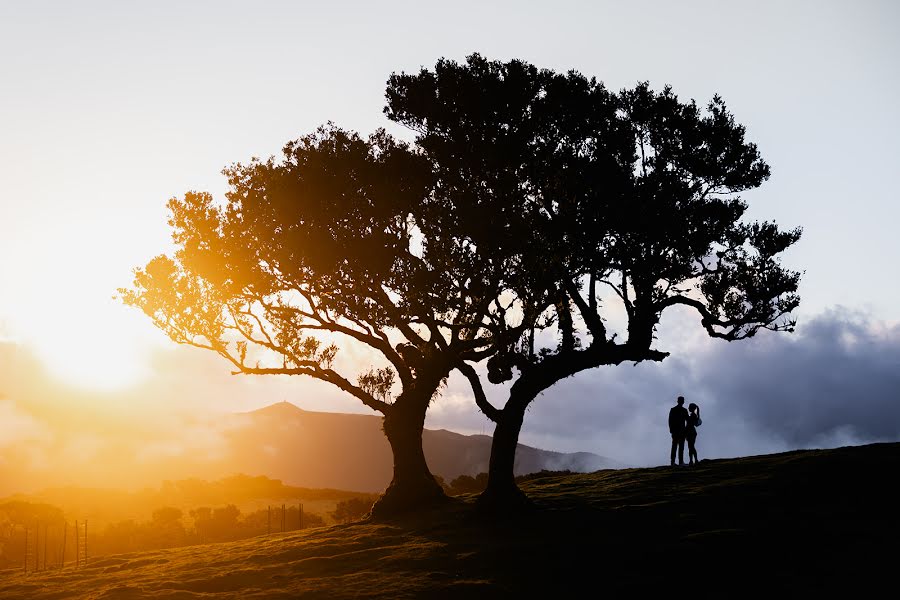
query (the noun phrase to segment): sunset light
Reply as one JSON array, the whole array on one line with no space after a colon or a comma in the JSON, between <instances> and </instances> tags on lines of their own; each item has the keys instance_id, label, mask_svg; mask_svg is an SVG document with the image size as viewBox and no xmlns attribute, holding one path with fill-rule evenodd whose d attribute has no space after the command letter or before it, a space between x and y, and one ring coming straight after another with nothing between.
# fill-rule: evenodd
<instances>
[{"instance_id":1,"label":"sunset light","mask_svg":"<svg viewBox=\"0 0 900 600\"><path fill-rule=\"evenodd\" d=\"M7 319L8 335L31 348L51 374L70 384L87 389L110 390L137 384L147 372L147 354L153 348L171 344L158 332L146 326L138 314L123 307L114 297L116 287L129 281L130 273L123 254L109 248L116 238L105 233L86 235L77 227L60 227L47 234L56 243L39 246L24 260L11 261L4 266L6 280L18 281L18 292L3 299L11 318Z\"/></svg>"},{"instance_id":2,"label":"sunset light","mask_svg":"<svg viewBox=\"0 0 900 600\"><path fill-rule=\"evenodd\" d=\"M91 305L83 307L78 313L81 320L54 324L48 321L46 329L42 328L43 322L29 329L28 336L22 340L33 348L50 373L60 378L65 382L80 388L108 391L136 385L146 376L148 368L147 361L148 337L134 322L130 315L124 314L116 307Z\"/></svg>"}]
</instances>

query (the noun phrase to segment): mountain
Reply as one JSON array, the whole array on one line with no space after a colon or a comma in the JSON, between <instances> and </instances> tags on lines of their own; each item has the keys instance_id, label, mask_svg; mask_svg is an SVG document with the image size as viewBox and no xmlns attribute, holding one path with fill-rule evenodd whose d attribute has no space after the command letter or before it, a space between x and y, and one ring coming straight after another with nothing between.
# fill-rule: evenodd
<instances>
[{"instance_id":1,"label":"mountain","mask_svg":"<svg viewBox=\"0 0 900 600\"><path fill-rule=\"evenodd\" d=\"M392 478L392 457L389 444L382 433L382 416L308 411L285 401L250 412L237 414L225 434L227 454L223 459L232 471L276 478L294 486L380 492L386 488ZM474 476L487 470L490 453L491 437L483 435L465 435L445 430L424 429L423 447L430 470L448 482L461 475ZM544 470L586 472L620 466L610 459L591 453L561 453L539 449L520 444L517 449L515 475L523 475Z\"/></svg>"},{"instance_id":2,"label":"mountain","mask_svg":"<svg viewBox=\"0 0 900 600\"><path fill-rule=\"evenodd\" d=\"M392 479L392 453L382 430L382 416L308 411L284 401L250 412L221 415L199 415L167 423L168 428L151 421L146 423L124 422L114 426L72 427L23 430L18 443L0 443L0 496L21 493L34 493L53 487L140 489L159 486L162 482L196 478L212 481L238 474L266 476L297 487L381 493ZM461 475L474 476L487 470L492 438L482 435L463 435L446 430L425 430L423 434L424 452L432 472L449 482ZM560 453L519 445L515 467L516 476L545 470L583 472L624 466L590 453Z\"/></svg>"}]
</instances>

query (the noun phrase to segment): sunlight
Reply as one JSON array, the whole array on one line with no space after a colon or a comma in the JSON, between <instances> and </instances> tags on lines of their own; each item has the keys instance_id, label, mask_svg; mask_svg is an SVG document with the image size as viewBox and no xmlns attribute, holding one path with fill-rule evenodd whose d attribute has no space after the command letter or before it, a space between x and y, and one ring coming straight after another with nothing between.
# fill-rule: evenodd
<instances>
[{"instance_id":1,"label":"sunlight","mask_svg":"<svg viewBox=\"0 0 900 600\"><path fill-rule=\"evenodd\" d=\"M126 316L110 307L102 307L109 309L104 312L101 308L81 311L82 320L68 322L60 326L48 322L46 328L42 330L32 326L32 336L24 340L34 351L51 373L71 385L101 391L115 390L137 384L147 373L146 344L137 334Z\"/></svg>"},{"instance_id":2,"label":"sunlight","mask_svg":"<svg viewBox=\"0 0 900 600\"><path fill-rule=\"evenodd\" d=\"M165 337L151 326L140 313L123 305L113 298L116 286L128 282L129 270L120 265L121 258L109 253L102 243L97 242L92 246L83 243L62 256L47 249L45 254L35 254L28 265L22 265L16 276L26 283L15 296L5 298L5 309L15 318L8 323L9 335L18 342L30 347L52 375L66 383L86 390L109 391L137 384L148 372L148 353L153 347L165 342ZM48 292L47 273L52 273L52 292Z\"/></svg>"},{"instance_id":3,"label":"sunlight","mask_svg":"<svg viewBox=\"0 0 900 600\"><path fill-rule=\"evenodd\" d=\"M140 242L146 238L156 241L158 234L153 227L139 228L105 227L101 225L108 216L99 211L85 211L79 201L54 212L54 218L40 223L40 244L30 237L39 224L22 222L17 247L28 251L0 263L0 276L11 285L0 296L0 323L3 335L29 347L46 367L50 374L65 383L89 391L111 391L134 385L149 374L149 352L169 342L142 314L113 298L117 288L131 284L132 268L146 260L146 252L140 251Z\"/></svg>"}]
</instances>

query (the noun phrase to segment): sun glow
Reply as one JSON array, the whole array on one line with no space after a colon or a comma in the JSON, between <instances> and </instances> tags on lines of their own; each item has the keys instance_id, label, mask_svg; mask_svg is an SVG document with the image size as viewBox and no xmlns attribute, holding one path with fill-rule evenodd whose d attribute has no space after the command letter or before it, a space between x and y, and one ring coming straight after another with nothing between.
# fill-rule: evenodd
<instances>
[{"instance_id":1,"label":"sun glow","mask_svg":"<svg viewBox=\"0 0 900 600\"><path fill-rule=\"evenodd\" d=\"M31 331L33 337L24 341L34 349L35 353L53 375L72 385L83 388L107 391L124 388L136 384L147 375L146 349L142 342L129 327L123 327L128 320L113 312L99 314L82 322L72 323L64 328L51 331Z\"/></svg>"},{"instance_id":2,"label":"sun glow","mask_svg":"<svg viewBox=\"0 0 900 600\"><path fill-rule=\"evenodd\" d=\"M166 339L139 311L125 306L113 297L117 288L130 282L130 268L123 265L124 259L109 250L109 245L100 240L73 242L62 252L45 246L30 256L28 261L7 263L9 281L16 281L15 294L8 294L0 300L0 313L6 313L7 335L31 349L51 374L66 383L86 390L109 391L137 384L149 371L149 352Z\"/></svg>"}]
</instances>

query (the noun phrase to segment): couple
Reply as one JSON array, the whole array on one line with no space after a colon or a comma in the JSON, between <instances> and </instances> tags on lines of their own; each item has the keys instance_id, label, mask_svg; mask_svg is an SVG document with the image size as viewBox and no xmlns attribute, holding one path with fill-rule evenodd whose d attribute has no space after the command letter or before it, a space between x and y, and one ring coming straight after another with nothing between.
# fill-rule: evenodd
<instances>
[{"instance_id":1,"label":"couple","mask_svg":"<svg viewBox=\"0 0 900 600\"><path fill-rule=\"evenodd\" d=\"M688 443L690 465L698 462L695 443L697 434L696 427L702 423L700 418L698 404L690 403L688 409L684 409L684 396L678 396L676 405L669 410L669 427L672 438L671 455L671 465L675 465L677 451L679 465L685 465L683 458L685 441Z\"/></svg>"}]
</instances>

